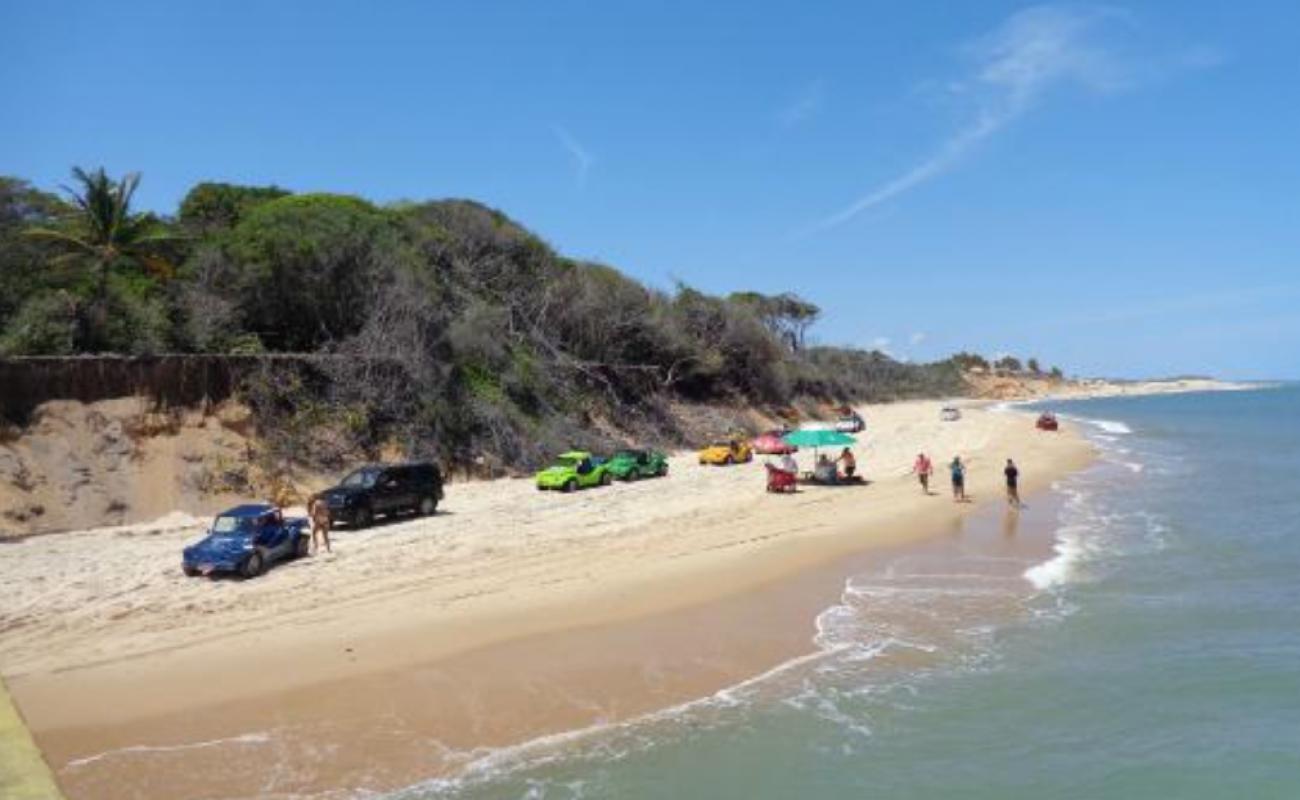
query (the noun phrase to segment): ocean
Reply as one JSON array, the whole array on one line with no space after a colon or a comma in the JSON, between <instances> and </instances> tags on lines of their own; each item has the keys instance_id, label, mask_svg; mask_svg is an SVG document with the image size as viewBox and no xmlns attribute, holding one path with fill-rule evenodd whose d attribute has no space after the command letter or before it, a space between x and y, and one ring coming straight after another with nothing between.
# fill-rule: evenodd
<instances>
[{"instance_id":1,"label":"ocean","mask_svg":"<svg viewBox=\"0 0 1300 800\"><path fill-rule=\"evenodd\" d=\"M506 750L471 754L460 777L416 785L394 796L403 800L442 798L1300 798L1300 385L1247 391L1103 399L1050 404L1097 443L1103 456L1093 467L1061 480L1020 515L984 509L929 562L923 556L850 578L841 601L813 621L815 652L712 696L633 721L565 734ZM1047 537L1032 563L1009 543L1033 529Z\"/></svg>"}]
</instances>

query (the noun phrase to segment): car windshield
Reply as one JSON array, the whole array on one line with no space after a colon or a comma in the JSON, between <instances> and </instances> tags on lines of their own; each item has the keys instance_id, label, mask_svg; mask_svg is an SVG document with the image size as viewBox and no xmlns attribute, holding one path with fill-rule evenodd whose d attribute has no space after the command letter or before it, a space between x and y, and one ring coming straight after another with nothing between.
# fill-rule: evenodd
<instances>
[{"instance_id":1,"label":"car windshield","mask_svg":"<svg viewBox=\"0 0 1300 800\"><path fill-rule=\"evenodd\" d=\"M561 456L556 459L554 466L576 468L581 463L583 459L575 457Z\"/></svg>"},{"instance_id":2,"label":"car windshield","mask_svg":"<svg viewBox=\"0 0 1300 800\"><path fill-rule=\"evenodd\" d=\"M360 469L351 473L341 481L341 486L349 488L372 488L374 485L381 471L377 469Z\"/></svg>"},{"instance_id":3,"label":"car windshield","mask_svg":"<svg viewBox=\"0 0 1300 800\"><path fill-rule=\"evenodd\" d=\"M631 459L636 460L641 458L641 454L637 451L633 450L621 450L615 453L614 458L619 459Z\"/></svg>"},{"instance_id":4,"label":"car windshield","mask_svg":"<svg viewBox=\"0 0 1300 800\"><path fill-rule=\"evenodd\" d=\"M253 531L254 527L254 518L223 515L216 518L212 529L213 533L248 533Z\"/></svg>"}]
</instances>

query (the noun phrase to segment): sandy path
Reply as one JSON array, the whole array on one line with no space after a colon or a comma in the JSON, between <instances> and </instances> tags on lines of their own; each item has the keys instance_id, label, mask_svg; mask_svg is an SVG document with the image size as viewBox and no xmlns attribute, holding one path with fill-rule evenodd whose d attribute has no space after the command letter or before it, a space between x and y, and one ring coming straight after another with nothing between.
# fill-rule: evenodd
<instances>
[{"instance_id":1,"label":"sandy path","mask_svg":"<svg viewBox=\"0 0 1300 800\"><path fill-rule=\"evenodd\" d=\"M918 449L940 462L959 452L970 461L969 490L978 497L1001 493L1003 458L1015 456L1030 489L1088 461L1090 449L1078 436L1039 434L1026 414L970 407L956 424L939 421L939 401L864 407L869 429L858 445L859 467L874 484L862 489L811 488L794 496L766 495L761 463L725 468L699 467L690 453L673 457L670 477L567 495L537 492L527 479L450 485L439 515L337 533L335 553L277 567L256 581L185 579L179 571L180 548L201 535L201 525L148 525L46 536L0 545L0 668L35 729L102 724L189 707L199 707L420 662L519 636L662 611L738 591L840 554L934 528L970 508L920 494L908 471ZM258 681L216 680L257 663Z\"/></svg>"}]
</instances>

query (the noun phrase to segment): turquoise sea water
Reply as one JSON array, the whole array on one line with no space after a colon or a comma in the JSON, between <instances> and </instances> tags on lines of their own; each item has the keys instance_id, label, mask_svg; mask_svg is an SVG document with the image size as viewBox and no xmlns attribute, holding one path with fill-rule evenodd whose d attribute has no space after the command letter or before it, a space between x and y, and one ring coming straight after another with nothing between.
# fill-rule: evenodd
<instances>
[{"instance_id":1,"label":"turquoise sea water","mask_svg":"<svg viewBox=\"0 0 1300 800\"><path fill-rule=\"evenodd\" d=\"M629 724L483 755L460 780L413 787L402 798L488 798L1300 798L1300 386L1255 391L1084 401L1053 405L1084 428L1106 454L1099 465L1059 482L1051 507L1056 556L1036 564L981 566L999 559L973 555L958 574L890 573L849 580L843 602L817 619L818 653L718 695Z\"/></svg>"}]
</instances>

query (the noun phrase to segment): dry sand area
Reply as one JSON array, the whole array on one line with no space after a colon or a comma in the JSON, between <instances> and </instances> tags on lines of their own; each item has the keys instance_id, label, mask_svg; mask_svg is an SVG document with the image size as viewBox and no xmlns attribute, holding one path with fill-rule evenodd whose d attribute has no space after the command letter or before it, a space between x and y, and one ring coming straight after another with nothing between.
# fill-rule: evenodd
<instances>
[{"instance_id":1,"label":"dry sand area","mask_svg":"<svg viewBox=\"0 0 1300 800\"><path fill-rule=\"evenodd\" d=\"M56 771L75 759L168 736L198 736L205 716L223 733L251 729L229 716L240 707L272 709L282 722L313 689L412 669L532 637L663 614L755 590L784 577L814 571L838 558L936 533L975 507L951 503L943 463L955 453L969 461L968 490L977 500L1001 498L1003 459L1015 457L1029 492L1090 461L1092 449L1068 424L1060 435L1037 432L1031 415L967 404L960 422L941 422L940 401L863 407L868 426L855 449L869 487L808 488L789 496L765 494L762 461L731 467L701 467L689 452L673 456L669 477L568 494L538 492L527 479L449 485L439 514L335 533L335 552L281 565L253 581L185 579L178 566L181 547L201 536L204 521L177 514L154 524L72 532L0 544L0 669ZM917 451L928 451L937 464L934 496L922 496L909 469ZM757 647L751 668L790 655Z\"/></svg>"}]
</instances>

